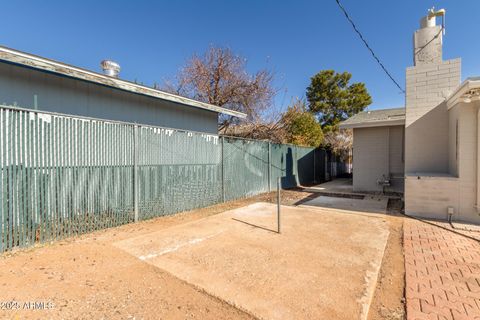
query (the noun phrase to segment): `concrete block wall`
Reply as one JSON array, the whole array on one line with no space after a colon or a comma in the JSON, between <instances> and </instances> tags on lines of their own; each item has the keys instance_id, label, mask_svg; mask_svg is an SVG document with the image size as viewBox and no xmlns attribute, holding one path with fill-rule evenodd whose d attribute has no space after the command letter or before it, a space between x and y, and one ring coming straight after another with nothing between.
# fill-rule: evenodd
<instances>
[{"instance_id":1,"label":"concrete block wall","mask_svg":"<svg viewBox=\"0 0 480 320\"><path fill-rule=\"evenodd\" d=\"M420 28L414 34L414 66L406 69L405 175L405 210L407 214L429 218L448 219L448 208L453 207L455 212L452 219L480 223L480 217L477 212L476 192L478 187L477 183L478 117L472 106L460 104L449 110L445 100L459 87L461 80L461 59L442 61L442 26L437 26L434 17L422 17Z\"/></svg>"},{"instance_id":2,"label":"concrete block wall","mask_svg":"<svg viewBox=\"0 0 480 320\"><path fill-rule=\"evenodd\" d=\"M407 68L406 75L406 127L408 127L443 101L460 85L461 71L461 58L436 63L421 65Z\"/></svg>"},{"instance_id":3,"label":"concrete block wall","mask_svg":"<svg viewBox=\"0 0 480 320\"><path fill-rule=\"evenodd\" d=\"M425 218L444 219L448 219L447 208L451 205L458 213L459 205L459 183L457 178L445 176L422 176L406 175L405 184L405 213Z\"/></svg>"},{"instance_id":4,"label":"concrete block wall","mask_svg":"<svg viewBox=\"0 0 480 320\"><path fill-rule=\"evenodd\" d=\"M404 126L390 126L389 129L389 170L391 181L391 186L390 190L397 192L404 192L404 161L405 157L404 142Z\"/></svg>"},{"instance_id":5,"label":"concrete block wall","mask_svg":"<svg viewBox=\"0 0 480 320\"><path fill-rule=\"evenodd\" d=\"M389 129L389 170L391 174L399 175L403 176L404 172L404 126L390 126Z\"/></svg>"},{"instance_id":6,"label":"concrete block wall","mask_svg":"<svg viewBox=\"0 0 480 320\"><path fill-rule=\"evenodd\" d=\"M353 152L353 190L359 192L379 192L383 191L382 186L378 185L377 180L381 179L384 174L388 178L391 173L395 175L396 179L392 180L392 186L387 190L392 191L403 192L403 165L402 161L403 143L403 126L390 126L388 127L381 127L359 128L354 129Z\"/></svg>"},{"instance_id":7,"label":"concrete block wall","mask_svg":"<svg viewBox=\"0 0 480 320\"><path fill-rule=\"evenodd\" d=\"M438 63L424 64L408 68L406 74L406 90L405 159L405 173L430 172L447 173L449 168L448 163L449 157L448 153L449 131L448 114L445 99L460 85L461 59L454 59Z\"/></svg>"},{"instance_id":8,"label":"concrete block wall","mask_svg":"<svg viewBox=\"0 0 480 320\"><path fill-rule=\"evenodd\" d=\"M444 100L460 85L461 71L461 59L454 59L438 63L422 64L407 69L406 102L406 126L405 130L406 148L405 169L406 173L405 188L405 207L406 213L427 218L447 219L447 207L453 207L455 211L454 220L480 224L480 217L477 212L476 202L477 174L476 160L477 156L477 132L478 128L476 108L474 104L461 103L448 110Z\"/></svg>"},{"instance_id":9,"label":"concrete block wall","mask_svg":"<svg viewBox=\"0 0 480 320\"><path fill-rule=\"evenodd\" d=\"M376 127L372 128L362 128L354 129L353 136L353 190L358 192L367 191L382 191L382 188L377 184L377 180L388 173L388 161L387 157L389 141L387 127Z\"/></svg>"}]
</instances>

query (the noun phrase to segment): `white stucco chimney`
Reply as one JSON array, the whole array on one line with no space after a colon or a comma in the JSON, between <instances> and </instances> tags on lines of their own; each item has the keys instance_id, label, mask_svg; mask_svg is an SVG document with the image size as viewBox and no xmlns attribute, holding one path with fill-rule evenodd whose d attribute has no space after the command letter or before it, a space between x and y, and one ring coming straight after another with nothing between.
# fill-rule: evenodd
<instances>
[{"instance_id":1,"label":"white stucco chimney","mask_svg":"<svg viewBox=\"0 0 480 320\"><path fill-rule=\"evenodd\" d=\"M443 9L435 11L433 7L432 9L428 10L428 14L420 19L420 29L414 32L414 44L413 46L414 50L413 54L414 58L414 66L419 65L433 63L438 63L442 61L442 39L445 28L445 10ZM437 26L436 20L437 15L442 17L442 24Z\"/></svg>"}]
</instances>

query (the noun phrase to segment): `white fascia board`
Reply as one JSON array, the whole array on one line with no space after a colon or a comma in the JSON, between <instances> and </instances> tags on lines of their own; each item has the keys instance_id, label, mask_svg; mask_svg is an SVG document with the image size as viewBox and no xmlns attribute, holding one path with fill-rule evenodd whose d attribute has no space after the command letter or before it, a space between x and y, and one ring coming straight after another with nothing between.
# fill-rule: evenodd
<instances>
[{"instance_id":1,"label":"white fascia board","mask_svg":"<svg viewBox=\"0 0 480 320\"><path fill-rule=\"evenodd\" d=\"M405 125L405 119L401 119L397 120L393 120L379 121L366 122L350 124L340 124L339 127L341 129L345 129L364 128L375 127L392 126Z\"/></svg>"},{"instance_id":2,"label":"white fascia board","mask_svg":"<svg viewBox=\"0 0 480 320\"><path fill-rule=\"evenodd\" d=\"M474 90L480 90L480 80L471 80L467 79L448 97L446 101L447 103L447 108L450 109L457 104L462 102L465 103L469 103L473 101L478 101L479 99L478 97L476 98L466 100L466 99L465 95L471 91Z\"/></svg>"}]
</instances>

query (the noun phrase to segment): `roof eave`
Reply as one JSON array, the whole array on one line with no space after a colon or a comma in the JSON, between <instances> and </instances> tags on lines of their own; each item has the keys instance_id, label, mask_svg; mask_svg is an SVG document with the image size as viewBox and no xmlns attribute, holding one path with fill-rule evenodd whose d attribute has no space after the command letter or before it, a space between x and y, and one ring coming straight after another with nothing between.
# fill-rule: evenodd
<instances>
[{"instance_id":1,"label":"roof eave","mask_svg":"<svg viewBox=\"0 0 480 320\"><path fill-rule=\"evenodd\" d=\"M405 125L405 119L399 119L397 120L375 121L368 122L368 121L364 122L354 123L340 123L339 128L342 129L347 129L364 128L377 127L390 126Z\"/></svg>"},{"instance_id":2,"label":"roof eave","mask_svg":"<svg viewBox=\"0 0 480 320\"><path fill-rule=\"evenodd\" d=\"M469 103L475 101L480 101L480 80L476 80L466 79L446 100L447 108L450 109L459 103ZM472 98L466 95L472 91L478 91L479 94Z\"/></svg>"},{"instance_id":3,"label":"roof eave","mask_svg":"<svg viewBox=\"0 0 480 320\"><path fill-rule=\"evenodd\" d=\"M36 69L90 82L114 88L125 91L174 102L189 106L229 115L244 119L247 115L244 113L224 108L165 92L124 80L112 77L52 60L0 46L0 60L26 67Z\"/></svg>"}]
</instances>

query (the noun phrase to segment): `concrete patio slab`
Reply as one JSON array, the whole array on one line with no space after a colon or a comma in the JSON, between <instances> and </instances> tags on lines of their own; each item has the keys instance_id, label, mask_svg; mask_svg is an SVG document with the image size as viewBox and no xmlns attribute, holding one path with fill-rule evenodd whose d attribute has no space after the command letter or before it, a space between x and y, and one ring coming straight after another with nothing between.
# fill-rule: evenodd
<instances>
[{"instance_id":1,"label":"concrete patio slab","mask_svg":"<svg viewBox=\"0 0 480 320\"><path fill-rule=\"evenodd\" d=\"M328 210L282 206L281 218L282 226L281 234L276 233L276 206L268 203L256 203L251 205L199 220L115 243L119 247L143 261L165 270L198 288L262 319L366 319L389 232L387 223L380 217L372 217L361 215L347 215Z\"/></svg>"},{"instance_id":2,"label":"concrete patio slab","mask_svg":"<svg viewBox=\"0 0 480 320\"><path fill-rule=\"evenodd\" d=\"M356 211L378 213L386 213L388 202L388 198L380 196L372 196L366 195L363 199L359 199L344 197L324 196L320 196L310 200L301 204L304 206L309 206L318 207L339 209L343 210Z\"/></svg>"},{"instance_id":3,"label":"concrete patio slab","mask_svg":"<svg viewBox=\"0 0 480 320\"><path fill-rule=\"evenodd\" d=\"M336 178L336 179L316 185L307 187L305 189L312 192L319 192L344 193L349 194L353 193L353 188L352 179L346 178Z\"/></svg>"}]
</instances>

